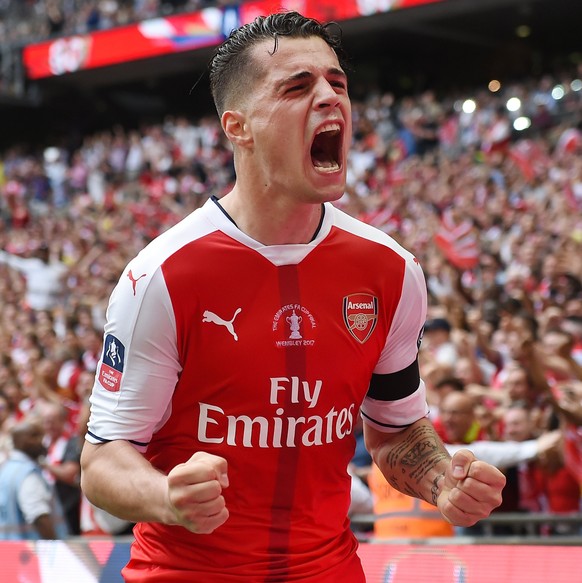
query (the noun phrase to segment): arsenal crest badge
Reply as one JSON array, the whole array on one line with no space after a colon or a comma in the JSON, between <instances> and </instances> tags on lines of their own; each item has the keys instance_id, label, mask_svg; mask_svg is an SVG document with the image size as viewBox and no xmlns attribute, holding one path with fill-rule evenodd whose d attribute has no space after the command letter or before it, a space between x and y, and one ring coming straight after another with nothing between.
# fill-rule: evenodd
<instances>
[{"instance_id":1,"label":"arsenal crest badge","mask_svg":"<svg viewBox=\"0 0 582 583\"><path fill-rule=\"evenodd\" d=\"M348 330L354 338L363 344L367 341L376 327L378 316L378 298L370 294L362 293L346 295L343 300L343 316L344 322Z\"/></svg>"}]
</instances>

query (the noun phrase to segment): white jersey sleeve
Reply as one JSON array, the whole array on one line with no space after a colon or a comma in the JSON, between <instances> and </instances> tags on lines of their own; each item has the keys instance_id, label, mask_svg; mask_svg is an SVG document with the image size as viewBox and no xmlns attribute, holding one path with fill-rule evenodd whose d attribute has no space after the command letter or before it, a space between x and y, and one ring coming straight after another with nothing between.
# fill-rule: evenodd
<instances>
[{"instance_id":1,"label":"white jersey sleeve","mask_svg":"<svg viewBox=\"0 0 582 583\"><path fill-rule=\"evenodd\" d=\"M170 414L170 402L180 371L177 352L175 322L171 303L166 290L161 268L157 267L151 277L147 272L147 266L140 267L140 256L127 267L112 295L107 312L107 323L105 327L103 355L99 363L94 387L91 398L91 414L88 428L87 441L97 443L119 439L127 440L143 451L146 447L153 432L165 422ZM144 281L138 279L145 273Z\"/></svg>"},{"instance_id":2,"label":"white jersey sleeve","mask_svg":"<svg viewBox=\"0 0 582 583\"><path fill-rule=\"evenodd\" d=\"M405 268L402 286L402 292L385 345L375 370L370 389L361 409L364 421L382 432L398 432L415 421L428 415L425 386L419 374L417 358L427 311L427 291L424 275L417 259L404 249L399 248L399 253L405 258Z\"/></svg>"}]
</instances>

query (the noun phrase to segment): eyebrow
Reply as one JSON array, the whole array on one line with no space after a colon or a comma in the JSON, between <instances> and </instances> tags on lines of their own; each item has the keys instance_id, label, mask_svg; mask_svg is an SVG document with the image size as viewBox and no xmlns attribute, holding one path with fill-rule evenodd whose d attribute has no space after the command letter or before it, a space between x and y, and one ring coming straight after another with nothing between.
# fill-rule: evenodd
<instances>
[{"instance_id":1,"label":"eyebrow","mask_svg":"<svg viewBox=\"0 0 582 583\"><path fill-rule=\"evenodd\" d=\"M310 78L314 76L312 72L308 71L301 71L283 79L276 84L276 89L278 90L287 85L295 82ZM344 78L342 79L347 79L347 74L341 69L336 67L332 67L327 70L327 75L329 75Z\"/></svg>"}]
</instances>

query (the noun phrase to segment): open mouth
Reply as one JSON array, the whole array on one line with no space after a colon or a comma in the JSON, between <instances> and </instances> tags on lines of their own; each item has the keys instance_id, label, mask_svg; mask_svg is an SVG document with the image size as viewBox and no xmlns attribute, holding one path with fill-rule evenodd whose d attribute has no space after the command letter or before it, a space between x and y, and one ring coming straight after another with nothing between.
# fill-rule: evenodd
<instances>
[{"instance_id":1,"label":"open mouth","mask_svg":"<svg viewBox=\"0 0 582 583\"><path fill-rule=\"evenodd\" d=\"M333 172L338 171L341 167L341 128L339 123L329 123L319 128L316 134L311 149L311 156L313 165L315 169L321 172Z\"/></svg>"}]
</instances>

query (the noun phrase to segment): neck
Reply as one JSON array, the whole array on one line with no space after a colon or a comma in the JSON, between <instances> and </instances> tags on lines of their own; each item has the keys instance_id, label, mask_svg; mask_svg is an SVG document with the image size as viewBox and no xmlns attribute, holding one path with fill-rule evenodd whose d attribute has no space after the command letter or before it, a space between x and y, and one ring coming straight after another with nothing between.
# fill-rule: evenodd
<instances>
[{"instance_id":1,"label":"neck","mask_svg":"<svg viewBox=\"0 0 582 583\"><path fill-rule=\"evenodd\" d=\"M266 200L257 200L252 197L244 197L235 189L220 200L220 204L236 224L240 230L255 240L265 245L305 244L311 241L319 229L323 215L323 205L319 203L294 203L290 205L280 201Z\"/></svg>"}]
</instances>

